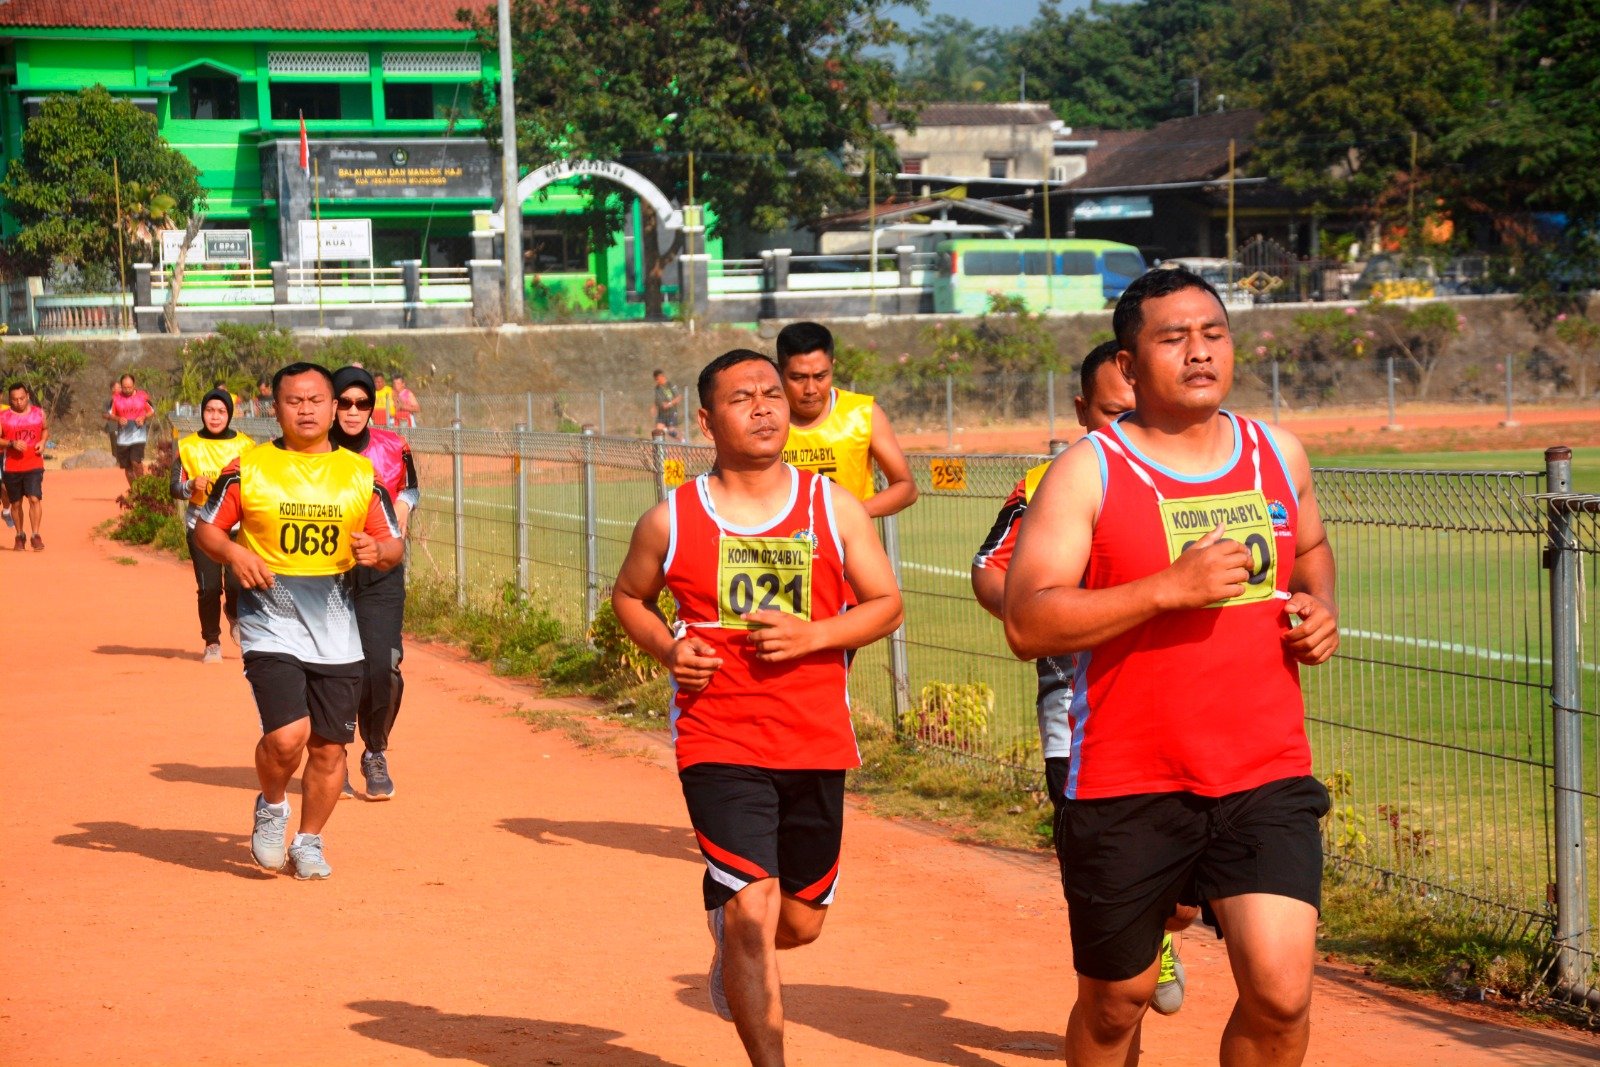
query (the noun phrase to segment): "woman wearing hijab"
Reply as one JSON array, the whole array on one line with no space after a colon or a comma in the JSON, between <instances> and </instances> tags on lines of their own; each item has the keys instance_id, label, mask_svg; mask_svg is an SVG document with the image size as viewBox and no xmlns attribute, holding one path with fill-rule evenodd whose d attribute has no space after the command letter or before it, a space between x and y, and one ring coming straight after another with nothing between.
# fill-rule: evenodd
<instances>
[{"instance_id":1,"label":"woman wearing hijab","mask_svg":"<svg viewBox=\"0 0 1600 1067\"><path fill-rule=\"evenodd\" d=\"M204 396L201 406L202 428L179 440L170 482L172 497L186 500L187 541L197 585L198 611L204 648L202 663L221 663L220 618L225 611L234 643L238 645L237 608L240 586L233 572L212 560L195 545L195 527L199 510L221 470L255 443L249 437L231 428L234 411L233 397L227 389L215 389Z\"/></svg>"},{"instance_id":2,"label":"woman wearing hijab","mask_svg":"<svg viewBox=\"0 0 1600 1067\"><path fill-rule=\"evenodd\" d=\"M386 572L358 565L352 571L356 617L365 659L365 670L357 719L365 750L360 761L369 801L389 800L395 792L387 764L387 747L404 689L400 669L403 653L401 634L405 599L404 563ZM336 414L330 437L334 444L362 454L372 462L377 483L385 488L393 501L402 537L407 533L410 513L420 500L416 471L408 444L398 433L370 425L377 392L373 376L363 368L349 365L333 373ZM347 777L343 795L355 796Z\"/></svg>"}]
</instances>

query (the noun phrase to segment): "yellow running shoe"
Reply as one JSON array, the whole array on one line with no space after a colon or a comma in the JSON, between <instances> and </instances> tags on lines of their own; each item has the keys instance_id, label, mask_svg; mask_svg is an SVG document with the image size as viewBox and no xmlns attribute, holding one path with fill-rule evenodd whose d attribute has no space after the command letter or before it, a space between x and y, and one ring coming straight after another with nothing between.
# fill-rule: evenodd
<instances>
[{"instance_id":1,"label":"yellow running shoe","mask_svg":"<svg viewBox=\"0 0 1600 1067\"><path fill-rule=\"evenodd\" d=\"M1178 955L1170 933L1165 933L1162 940L1158 984L1151 1000L1151 1006L1157 1013L1170 1016L1179 1011L1183 1003L1185 992L1185 969Z\"/></svg>"}]
</instances>

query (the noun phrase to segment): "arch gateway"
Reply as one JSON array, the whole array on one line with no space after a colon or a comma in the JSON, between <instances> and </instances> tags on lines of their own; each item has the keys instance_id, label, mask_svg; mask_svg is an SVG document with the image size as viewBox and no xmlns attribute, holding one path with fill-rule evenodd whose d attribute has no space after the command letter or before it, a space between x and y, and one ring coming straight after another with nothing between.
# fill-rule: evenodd
<instances>
[{"instance_id":1,"label":"arch gateway","mask_svg":"<svg viewBox=\"0 0 1600 1067\"><path fill-rule=\"evenodd\" d=\"M683 229L683 213L671 203L656 185L639 172L614 161L568 159L553 162L528 173L517 184L514 203L520 205L536 192L560 181L582 177L602 178L624 186L649 205L656 216L660 231L677 231ZM504 201L493 217L504 231Z\"/></svg>"}]
</instances>

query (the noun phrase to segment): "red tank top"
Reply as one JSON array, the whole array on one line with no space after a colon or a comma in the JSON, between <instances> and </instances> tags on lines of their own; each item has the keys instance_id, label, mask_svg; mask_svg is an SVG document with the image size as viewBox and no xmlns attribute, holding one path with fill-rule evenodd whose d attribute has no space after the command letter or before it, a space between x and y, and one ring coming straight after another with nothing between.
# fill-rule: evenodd
<instances>
[{"instance_id":1,"label":"red tank top","mask_svg":"<svg viewBox=\"0 0 1600 1067\"><path fill-rule=\"evenodd\" d=\"M1251 553L1251 578L1242 596L1204 608L1165 613L1079 655L1074 686L1072 761L1067 796L1080 800L1175 790L1216 797L1311 771L1297 663L1284 651L1280 638L1290 624L1283 605L1294 564L1298 498L1280 455L1263 426L1223 411L1234 431L1234 454L1219 470L1196 477L1177 473L1138 453L1117 423L1089 435L1101 461L1104 490L1083 587L1097 590L1123 584L1163 570L1188 546L1225 520L1227 537L1243 543Z\"/></svg>"},{"instance_id":2,"label":"red tank top","mask_svg":"<svg viewBox=\"0 0 1600 1067\"><path fill-rule=\"evenodd\" d=\"M392 498L397 498L406 487L407 480L404 459L407 443L402 436L394 432L370 426L367 448L361 453L372 462L375 474L375 481L386 489Z\"/></svg>"},{"instance_id":3,"label":"red tank top","mask_svg":"<svg viewBox=\"0 0 1600 1067\"><path fill-rule=\"evenodd\" d=\"M694 693L672 690L671 720L679 769L709 761L783 770L840 770L860 765L846 694L846 660L842 650L828 650L778 664L758 660L748 638L750 626L737 616L757 608L776 608L817 621L841 613L848 588L827 478L790 467L791 499L774 520L757 528L736 527L716 517L705 474L677 488L668 498L670 537L664 570L681 627L711 645L723 662L705 689Z\"/></svg>"}]
</instances>

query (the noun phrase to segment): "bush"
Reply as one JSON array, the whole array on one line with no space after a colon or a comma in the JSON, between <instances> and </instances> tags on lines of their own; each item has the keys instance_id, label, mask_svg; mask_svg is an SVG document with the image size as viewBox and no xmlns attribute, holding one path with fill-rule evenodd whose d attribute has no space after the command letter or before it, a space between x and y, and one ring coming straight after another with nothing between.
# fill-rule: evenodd
<instances>
[{"instance_id":1,"label":"bush","mask_svg":"<svg viewBox=\"0 0 1600 1067\"><path fill-rule=\"evenodd\" d=\"M169 453L163 462L153 463L145 474L135 478L127 490L116 502L122 510L111 530L111 536L116 540L136 544L152 544L165 528L176 525L181 541L183 524L170 493L170 469L171 457ZM170 539L170 531L165 536Z\"/></svg>"},{"instance_id":2,"label":"bush","mask_svg":"<svg viewBox=\"0 0 1600 1067\"><path fill-rule=\"evenodd\" d=\"M375 344L349 334L324 340L305 357L332 369L358 363L371 372L382 373L392 379L395 375L410 376L415 353L403 344Z\"/></svg>"},{"instance_id":3,"label":"bush","mask_svg":"<svg viewBox=\"0 0 1600 1067\"><path fill-rule=\"evenodd\" d=\"M303 357L290 330L271 324L220 323L215 333L187 341L180 349L175 398L180 403L197 404L217 381L223 381L232 392L241 396L253 396L257 381L268 379L281 367L304 358L314 362L325 362L314 353Z\"/></svg>"},{"instance_id":4,"label":"bush","mask_svg":"<svg viewBox=\"0 0 1600 1067\"><path fill-rule=\"evenodd\" d=\"M46 340L36 336L30 344L0 347L0 382L7 385L16 380L27 385L34 399L44 411L48 420L53 423L71 408L72 381L86 363L87 355L83 348L71 342Z\"/></svg>"}]
</instances>

